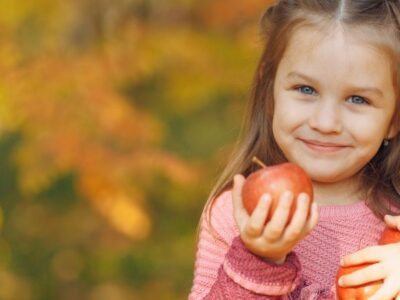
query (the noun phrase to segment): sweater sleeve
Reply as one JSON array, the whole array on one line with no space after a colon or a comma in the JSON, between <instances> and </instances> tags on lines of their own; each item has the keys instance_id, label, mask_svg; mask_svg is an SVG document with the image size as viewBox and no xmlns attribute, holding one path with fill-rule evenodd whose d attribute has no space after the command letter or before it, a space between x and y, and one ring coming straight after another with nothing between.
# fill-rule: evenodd
<instances>
[{"instance_id":1,"label":"sweater sleeve","mask_svg":"<svg viewBox=\"0 0 400 300\"><path fill-rule=\"evenodd\" d=\"M224 295L235 295L239 292L256 297L263 295L264 299L278 299L294 290L300 279L301 269L297 256L293 253L288 256L284 264L280 265L268 263L261 258L253 254L245 248L239 236L239 232L234 221L231 194L227 191L217 199L211 214L211 223L215 232L214 234L206 223L202 223L200 229L198 248L196 257L194 282L189 299L220 299ZM222 240L215 238L215 234L221 236Z\"/></svg>"},{"instance_id":2,"label":"sweater sleeve","mask_svg":"<svg viewBox=\"0 0 400 300\"><path fill-rule=\"evenodd\" d=\"M205 216L206 212L203 212L199 228L196 257L195 261L193 285L189 296L189 300L194 300L203 299L207 294L216 281L218 276L218 271L223 262L233 240L239 233L233 218L233 212L231 196L230 192L224 192L216 200L211 212L211 218L210 222L212 227L207 223Z\"/></svg>"},{"instance_id":3,"label":"sweater sleeve","mask_svg":"<svg viewBox=\"0 0 400 300\"><path fill-rule=\"evenodd\" d=\"M217 279L206 298L204 299L231 299L233 294L238 299L289 299L289 293L295 289L300 280L301 267L298 259L295 253L291 252L287 257L284 263L280 265L267 262L247 250L238 236L233 241L232 245L228 252L222 265L219 270Z\"/></svg>"}]
</instances>

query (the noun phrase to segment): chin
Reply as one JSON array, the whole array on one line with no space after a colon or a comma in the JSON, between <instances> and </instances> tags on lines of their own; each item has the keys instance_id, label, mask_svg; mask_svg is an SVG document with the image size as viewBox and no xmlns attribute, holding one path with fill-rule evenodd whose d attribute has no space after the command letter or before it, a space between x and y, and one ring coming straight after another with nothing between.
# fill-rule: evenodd
<instances>
[{"instance_id":1,"label":"chin","mask_svg":"<svg viewBox=\"0 0 400 300\"><path fill-rule=\"evenodd\" d=\"M342 180L342 179L336 177L322 176L315 176L317 177L311 176L312 181L316 183L329 184L337 183L338 182Z\"/></svg>"},{"instance_id":2,"label":"chin","mask_svg":"<svg viewBox=\"0 0 400 300\"><path fill-rule=\"evenodd\" d=\"M317 170L313 168L307 168L305 167L304 169L308 175L309 175L313 182L328 183L333 183L341 181L346 179L347 177L348 176L344 176L344 174L340 172L331 171L327 172L327 169L323 170Z\"/></svg>"}]
</instances>

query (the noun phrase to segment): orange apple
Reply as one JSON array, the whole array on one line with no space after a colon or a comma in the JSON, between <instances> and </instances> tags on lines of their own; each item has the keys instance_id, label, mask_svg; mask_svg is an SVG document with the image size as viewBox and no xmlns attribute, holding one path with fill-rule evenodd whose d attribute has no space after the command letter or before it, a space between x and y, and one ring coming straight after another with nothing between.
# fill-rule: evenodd
<instances>
[{"instance_id":1,"label":"orange apple","mask_svg":"<svg viewBox=\"0 0 400 300\"><path fill-rule=\"evenodd\" d=\"M360 300L367 299L371 296L380 288L383 283L382 280L372 282L357 286L351 287L340 287L338 284L338 280L340 276L351 273L355 271L363 268L372 264L366 263L360 265L345 267L340 267L337 274L336 279L336 285L337 295L339 300ZM391 243L400 242L400 233L397 229L393 229L387 226L384 230L379 241L379 244L382 245Z\"/></svg>"},{"instance_id":2,"label":"orange apple","mask_svg":"<svg viewBox=\"0 0 400 300\"><path fill-rule=\"evenodd\" d=\"M400 242L400 231L396 229L391 228L387 226L386 226L379 241L379 243L380 245L398 242Z\"/></svg>"},{"instance_id":3,"label":"orange apple","mask_svg":"<svg viewBox=\"0 0 400 300\"><path fill-rule=\"evenodd\" d=\"M359 265L346 267L340 267L336 277L336 283L337 295L339 300L362 300L367 299L375 293L380 287L384 282L381 280L377 281L352 287L346 287L346 288L338 286L338 280L341 276L352 273L358 270L370 265L369 263Z\"/></svg>"}]
</instances>

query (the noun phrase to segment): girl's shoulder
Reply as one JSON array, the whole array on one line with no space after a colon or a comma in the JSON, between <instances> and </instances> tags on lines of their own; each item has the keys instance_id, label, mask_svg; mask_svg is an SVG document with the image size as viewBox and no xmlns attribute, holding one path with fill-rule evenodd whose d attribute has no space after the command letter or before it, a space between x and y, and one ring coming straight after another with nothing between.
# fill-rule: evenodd
<instances>
[{"instance_id":1,"label":"girl's shoulder","mask_svg":"<svg viewBox=\"0 0 400 300\"><path fill-rule=\"evenodd\" d=\"M224 215L233 213L233 206L232 191L233 190L229 189L222 192L215 199L213 204L213 208L217 209L220 213Z\"/></svg>"},{"instance_id":2,"label":"girl's shoulder","mask_svg":"<svg viewBox=\"0 0 400 300\"><path fill-rule=\"evenodd\" d=\"M233 214L232 194L231 190L226 190L216 197L213 202L211 206L209 207L210 211L206 210L203 212L201 229L212 233L212 235L217 235L223 238L226 242L230 243L239 233Z\"/></svg>"},{"instance_id":3,"label":"girl's shoulder","mask_svg":"<svg viewBox=\"0 0 400 300\"><path fill-rule=\"evenodd\" d=\"M218 223L231 224L229 225L235 224L233 213L233 207L232 192L233 191L229 190L224 191L214 199L214 201L210 208L211 210L210 217L211 215L211 222L216 226L223 225Z\"/></svg>"}]
</instances>

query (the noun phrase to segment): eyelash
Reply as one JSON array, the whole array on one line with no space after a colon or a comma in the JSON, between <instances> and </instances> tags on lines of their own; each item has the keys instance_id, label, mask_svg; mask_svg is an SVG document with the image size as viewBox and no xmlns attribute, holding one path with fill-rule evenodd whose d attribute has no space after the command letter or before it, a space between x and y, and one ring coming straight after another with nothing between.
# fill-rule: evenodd
<instances>
[{"instance_id":1,"label":"eyelash","mask_svg":"<svg viewBox=\"0 0 400 300\"><path fill-rule=\"evenodd\" d=\"M296 86L295 89L296 90L301 93L307 95L314 95L315 93L315 89L310 86L306 85L298 85L300 86ZM362 105L369 104L369 101L364 97L356 95L352 95L347 99L345 100L347 101L352 98L356 97L362 99L362 103L353 103L355 104ZM312 94L303 92L304 87L312 90Z\"/></svg>"}]
</instances>

